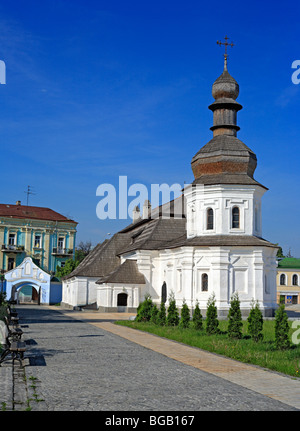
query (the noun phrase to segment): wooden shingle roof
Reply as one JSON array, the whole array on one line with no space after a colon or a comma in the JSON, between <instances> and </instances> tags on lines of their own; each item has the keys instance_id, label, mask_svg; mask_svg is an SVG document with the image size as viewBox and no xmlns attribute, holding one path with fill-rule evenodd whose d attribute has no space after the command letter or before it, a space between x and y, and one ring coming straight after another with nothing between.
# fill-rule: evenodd
<instances>
[{"instance_id":1,"label":"wooden shingle roof","mask_svg":"<svg viewBox=\"0 0 300 431\"><path fill-rule=\"evenodd\" d=\"M145 279L144 275L139 272L137 265L136 260L127 259L115 270L106 276L101 278L96 282L97 284L108 283L115 283L136 284L145 284Z\"/></svg>"}]
</instances>

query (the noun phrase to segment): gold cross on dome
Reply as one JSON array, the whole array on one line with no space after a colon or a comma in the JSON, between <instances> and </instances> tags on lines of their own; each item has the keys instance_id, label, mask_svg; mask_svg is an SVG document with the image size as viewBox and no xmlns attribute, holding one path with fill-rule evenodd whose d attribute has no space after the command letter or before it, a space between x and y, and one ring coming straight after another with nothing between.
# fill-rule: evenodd
<instances>
[{"instance_id":1,"label":"gold cross on dome","mask_svg":"<svg viewBox=\"0 0 300 431\"><path fill-rule=\"evenodd\" d=\"M231 41L231 43L228 42L229 38L228 39L227 34L224 39L225 39L225 42L217 41L217 44L222 47L223 44L225 46L224 61L224 68L228 69L227 68L227 57L228 59L227 48L228 46L233 47L234 45Z\"/></svg>"}]
</instances>

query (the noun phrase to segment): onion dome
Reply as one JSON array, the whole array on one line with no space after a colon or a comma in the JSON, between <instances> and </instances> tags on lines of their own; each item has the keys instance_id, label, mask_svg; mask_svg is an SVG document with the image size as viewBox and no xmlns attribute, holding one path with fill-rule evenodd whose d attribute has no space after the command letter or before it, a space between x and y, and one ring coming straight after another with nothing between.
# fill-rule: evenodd
<instances>
[{"instance_id":1,"label":"onion dome","mask_svg":"<svg viewBox=\"0 0 300 431\"><path fill-rule=\"evenodd\" d=\"M209 107L213 114L213 125L211 129L213 132L213 138L203 147L199 150L193 158L191 164L195 179L194 183L211 184L259 184L252 178L257 165L257 161L256 154L235 136L240 129L237 125L237 112L243 108L236 100L239 94L239 86L235 79L230 75L227 69L227 57L225 57L224 69L222 74L217 78L212 87L212 94L215 100Z\"/></svg>"}]
</instances>

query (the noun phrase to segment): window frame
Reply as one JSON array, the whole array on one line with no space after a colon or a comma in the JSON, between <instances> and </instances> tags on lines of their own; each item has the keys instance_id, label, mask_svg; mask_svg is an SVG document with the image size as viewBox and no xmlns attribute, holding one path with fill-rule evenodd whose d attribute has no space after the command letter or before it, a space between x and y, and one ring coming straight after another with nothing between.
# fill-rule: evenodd
<instances>
[{"instance_id":1,"label":"window frame","mask_svg":"<svg viewBox=\"0 0 300 431\"><path fill-rule=\"evenodd\" d=\"M234 229L240 229L240 221L241 223L240 216L240 210L239 206L236 205L232 207L231 214L231 228ZM238 211L237 216L237 220L235 220L236 214L234 214L235 210L237 210ZM233 225L237 222L238 225L237 226Z\"/></svg>"},{"instance_id":2,"label":"window frame","mask_svg":"<svg viewBox=\"0 0 300 431\"><path fill-rule=\"evenodd\" d=\"M202 273L201 276L201 292L208 292L208 274L206 273Z\"/></svg>"},{"instance_id":3,"label":"window frame","mask_svg":"<svg viewBox=\"0 0 300 431\"><path fill-rule=\"evenodd\" d=\"M286 274L282 273L281 275L280 273L280 278L279 282L280 286L286 286ZM283 282L281 281L284 280Z\"/></svg>"},{"instance_id":4,"label":"window frame","mask_svg":"<svg viewBox=\"0 0 300 431\"><path fill-rule=\"evenodd\" d=\"M210 207L206 209L206 230L214 230L214 212L213 208Z\"/></svg>"}]
</instances>

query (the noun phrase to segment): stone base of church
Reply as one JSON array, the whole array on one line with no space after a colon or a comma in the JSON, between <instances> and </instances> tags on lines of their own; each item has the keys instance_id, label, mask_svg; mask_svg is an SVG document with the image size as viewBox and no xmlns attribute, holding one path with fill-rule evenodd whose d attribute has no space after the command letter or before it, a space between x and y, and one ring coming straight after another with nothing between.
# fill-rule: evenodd
<instances>
[{"instance_id":1,"label":"stone base of church","mask_svg":"<svg viewBox=\"0 0 300 431\"><path fill-rule=\"evenodd\" d=\"M274 308L263 308L265 309L261 309L262 315L264 318L268 318L276 316L275 315L276 309ZM228 315L229 309L218 309L218 318L225 319L223 320L227 319ZM243 319L245 319L249 316L251 308L243 309L241 307L241 314ZM201 312L204 318L206 315L206 310L201 311Z\"/></svg>"},{"instance_id":2,"label":"stone base of church","mask_svg":"<svg viewBox=\"0 0 300 431\"><path fill-rule=\"evenodd\" d=\"M99 306L98 308L98 312L103 313L123 313L121 312L128 313L135 313L137 312L137 308L133 307L120 306L118 307L109 307Z\"/></svg>"}]
</instances>

